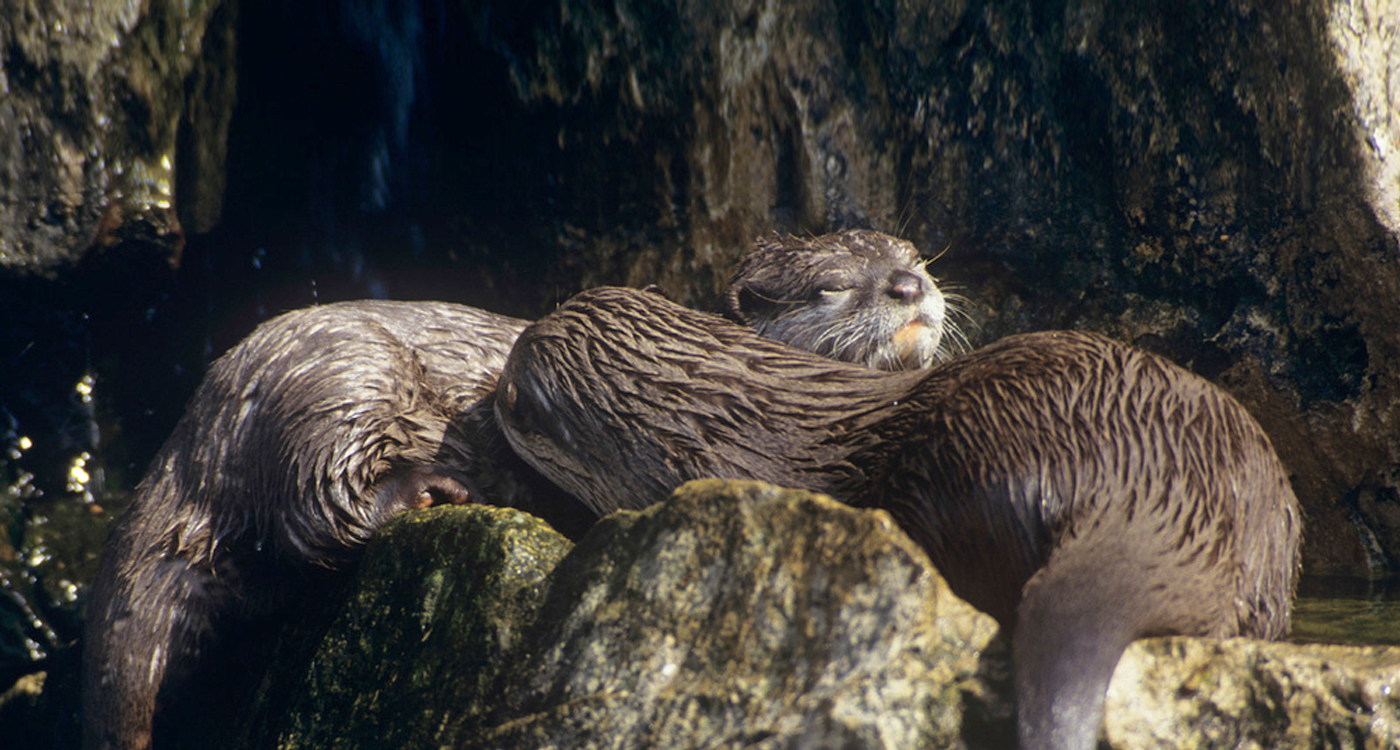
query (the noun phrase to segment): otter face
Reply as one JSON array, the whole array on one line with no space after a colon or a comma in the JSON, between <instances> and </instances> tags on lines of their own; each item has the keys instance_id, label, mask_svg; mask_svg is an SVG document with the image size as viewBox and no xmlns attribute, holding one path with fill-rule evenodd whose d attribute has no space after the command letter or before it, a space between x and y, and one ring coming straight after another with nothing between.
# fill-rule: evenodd
<instances>
[{"instance_id":1,"label":"otter face","mask_svg":"<svg viewBox=\"0 0 1400 750\"><path fill-rule=\"evenodd\" d=\"M572 397L590 384L610 382L615 373L594 369L588 352L574 352L566 343L571 337L532 336L540 329L533 327L524 333L503 373L493 409L511 447L566 492L579 499L600 517L621 508L639 509L665 496L683 480L666 470L661 446L648 442L635 443L600 440L599 436L627 435L633 416L618 410L617 400L604 398L583 403ZM623 482L596 467L617 466L629 460L652 471L620 472Z\"/></svg>"},{"instance_id":2,"label":"otter face","mask_svg":"<svg viewBox=\"0 0 1400 750\"><path fill-rule=\"evenodd\" d=\"M949 304L911 243L875 231L853 230L807 239L777 236L761 239L745 260L725 294L729 316L755 329L759 334L824 356L888 371L927 368L953 354L948 342L957 335L948 320Z\"/></svg>"}]
</instances>

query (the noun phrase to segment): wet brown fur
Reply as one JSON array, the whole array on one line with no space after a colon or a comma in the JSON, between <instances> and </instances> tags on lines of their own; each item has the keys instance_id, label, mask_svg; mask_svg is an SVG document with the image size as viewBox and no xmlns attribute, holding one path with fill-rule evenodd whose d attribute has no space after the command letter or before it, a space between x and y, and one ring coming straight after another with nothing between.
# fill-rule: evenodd
<instances>
[{"instance_id":1,"label":"wet brown fur","mask_svg":"<svg viewBox=\"0 0 1400 750\"><path fill-rule=\"evenodd\" d=\"M291 312L267 322L213 364L180 422L159 452L107 542L91 594L85 634L84 745L88 749L149 747L161 707L183 690L230 621L252 621L284 606L301 582L344 564L386 519L406 509L436 502L511 501L523 493L520 481L501 466L505 445L493 446L489 395L510 345L527 322L456 305L367 301L329 305Z\"/></svg>"},{"instance_id":2,"label":"wet brown fur","mask_svg":"<svg viewBox=\"0 0 1400 750\"><path fill-rule=\"evenodd\" d=\"M1299 511L1286 475L1262 430L1238 403L1214 385L1153 355L1093 334L1062 332L1016 336L924 372L886 374L833 361L780 345L724 320L633 290L599 289L583 293L522 333L501 376L496 415L517 452L600 514L654 503L683 481L704 477L752 478L829 493L854 505L884 508L924 547L958 594L997 617L1012 634L1022 748L1093 748L1096 742L1107 683L1124 648L1135 638L1158 634L1276 638L1287 630L1298 567Z\"/></svg>"},{"instance_id":3,"label":"wet brown fur","mask_svg":"<svg viewBox=\"0 0 1400 750\"><path fill-rule=\"evenodd\" d=\"M506 354L527 322L452 304L361 301L297 310L265 323L211 367L182 419L161 450L107 544L92 594L85 638L85 747L148 747L168 694L179 693L228 629L224 620L249 621L280 610L308 569L337 569L389 516L423 503L472 499L520 508L543 517L569 536L581 534L595 516L539 476L508 448L495 420L489 395ZM798 241L761 240L736 282L777 292L771 272L785 255L803 259L808 274L831 273L836 259L849 282L879 286L899 266L918 270L930 295L938 293L907 243L869 232ZM878 260L879 276L844 262L855 256ZM892 334L868 323L864 331L872 340ZM799 280L789 272L780 282L789 290ZM792 306L814 305L807 290ZM885 303L878 297L860 302L876 308ZM869 351L857 342L845 353Z\"/></svg>"},{"instance_id":4,"label":"wet brown fur","mask_svg":"<svg viewBox=\"0 0 1400 750\"><path fill-rule=\"evenodd\" d=\"M925 368L957 352L962 336L949 319L949 303L911 243L873 230L851 230L813 237L769 236L759 238L741 263L724 294L724 315L753 328L761 335L832 358L886 370Z\"/></svg>"}]
</instances>

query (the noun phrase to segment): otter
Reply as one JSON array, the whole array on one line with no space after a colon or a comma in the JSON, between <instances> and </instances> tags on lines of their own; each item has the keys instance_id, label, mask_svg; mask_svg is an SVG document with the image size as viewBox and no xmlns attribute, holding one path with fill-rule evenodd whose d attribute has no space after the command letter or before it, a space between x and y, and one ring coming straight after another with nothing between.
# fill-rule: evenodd
<instances>
[{"instance_id":1,"label":"otter","mask_svg":"<svg viewBox=\"0 0 1400 750\"><path fill-rule=\"evenodd\" d=\"M511 452L493 417L492 386L513 341L529 322L448 303L359 301L306 308L269 320L212 365L109 538L89 600L84 657L85 747L146 748L173 698L194 682L234 620L250 622L280 611L304 579L341 568L383 522L396 513L436 502L483 502L516 507L541 517L571 538L579 538L597 517ZM943 299L907 244L870 231L814 238L760 240L730 286L741 312L761 325L771 314L757 305L759 296L783 299L786 331L811 330L823 318L858 322L865 327L840 333L844 345L827 352L868 358L873 351L885 366L922 366L940 344ZM803 261L776 275L786 252ZM801 316L803 306L824 306L820 315Z\"/></svg>"},{"instance_id":2,"label":"otter","mask_svg":"<svg viewBox=\"0 0 1400 750\"><path fill-rule=\"evenodd\" d=\"M742 261L723 295L725 316L751 327L761 335L835 359L859 363L881 370L924 369L960 350L961 334L949 319L950 301L927 271L912 243L873 230L849 230L810 238L772 235L758 239Z\"/></svg>"},{"instance_id":3,"label":"otter","mask_svg":"<svg viewBox=\"0 0 1400 750\"><path fill-rule=\"evenodd\" d=\"M1023 750L1089 750L1096 745L1108 682L1124 649L1135 638L1166 634L1276 638L1287 630L1299 564L1300 514L1290 483L1265 433L1242 406L1221 389L1157 356L1091 333L1055 332L1014 336L924 371L885 373L824 358L758 336L748 328L633 290L603 288L583 293L525 330L512 350L498 384L495 409L500 425L516 452L599 514L652 504L685 480L706 477L747 478L824 492L855 506L885 509L926 551L957 594L995 617L1011 636L1018 732Z\"/></svg>"},{"instance_id":4,"label":"otter","mask_svg":"<svg viewBox=\"0 0 1400 750\"><path fill-rule=\"evenodd\" d=\"M492 502L521 503L528 483L510 475L504 442L493 447L489 394L511 344L528 322L452 304L363 301L327 305L288 313L266 322L213 364L107 540L90 596L84 635L83 728L85 748L149 748L163 709L187 688L232 621L254 621L284 608L304 582L341 567L382 523L399 512L436 503Z\"/></svg>"}]
</instances>

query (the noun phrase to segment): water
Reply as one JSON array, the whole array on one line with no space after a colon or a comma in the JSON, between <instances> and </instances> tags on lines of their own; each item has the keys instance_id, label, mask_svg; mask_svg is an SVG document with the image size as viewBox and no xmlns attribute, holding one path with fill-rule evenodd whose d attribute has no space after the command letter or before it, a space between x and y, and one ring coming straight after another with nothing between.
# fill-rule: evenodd
<instances>
[{"instance_id":1,"label":"water","mask_svg":"<svg viewBox=\"0 0 1400 750\"><path fill-rule=\"evenodd\" d=\"M1336 577L1304 576L1299 588L1289 640L1306 643L1316 642L1355 645L1400 645L1400 578L1377 581Z\"/></svg>"}]
</instances>

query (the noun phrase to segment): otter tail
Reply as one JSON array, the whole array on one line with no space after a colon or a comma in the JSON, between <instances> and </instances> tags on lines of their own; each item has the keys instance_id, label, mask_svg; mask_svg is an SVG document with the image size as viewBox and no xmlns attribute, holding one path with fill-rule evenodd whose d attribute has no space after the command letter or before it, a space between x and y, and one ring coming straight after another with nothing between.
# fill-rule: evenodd
<instances>
[{"instance_id":1,"label":"otter tail","mask_svg":"<svg viewBox=\"0 0 1400 750\"><path fill-rule=\"evenodd\" d=\"M1122 537L1094 544L1092 551L1078 539L1055 551L1047 565L1027 583L1018 611L1012 646L1020 750L1092 750L1096 748L1103 719L1106 691L1122 653L1135 638L1166 632L1191 632L1197 628L1168 614L1176 610L1165 603L1192 593L1170 580L1171 566L1128 551ZM1199 607L1208 610L1214 597L1203 596Z\"/></svg>"},{"instance_id":2,"label":"otter tail","mask_svg":"<svg viewBox=\"0 0 1400 750\"><path fill-rule=\"evenodd\" d=\"M181 689L182 681L206 644L218 613L229 607L230 592L209 573L198 571L183 559L160 559L150 556L135 562L117 553L128 551L119 537L95 584L84 635L82 722L84 750L132 750L151 747L159 706ZM119 575L117 568L134 566L140 574Z\"/></svg>"}]
</instances>

